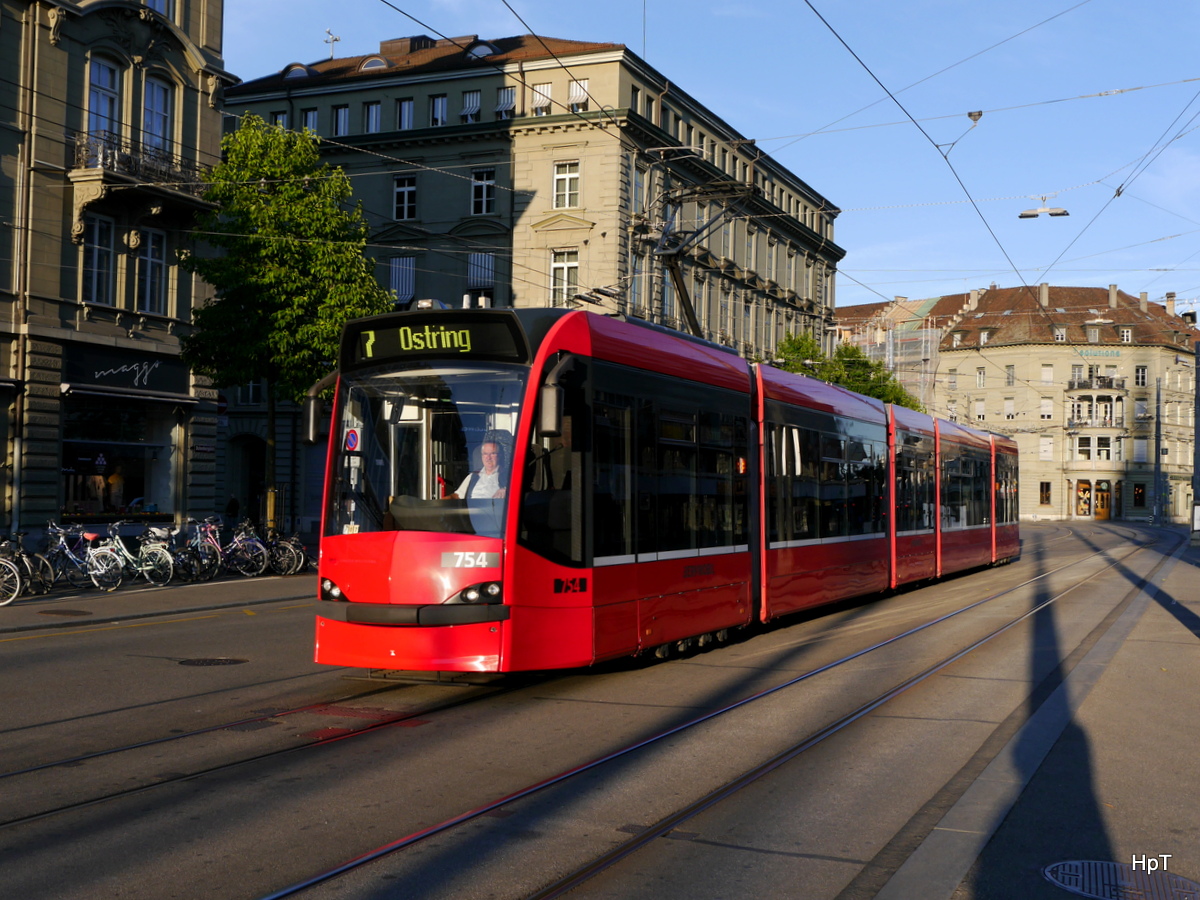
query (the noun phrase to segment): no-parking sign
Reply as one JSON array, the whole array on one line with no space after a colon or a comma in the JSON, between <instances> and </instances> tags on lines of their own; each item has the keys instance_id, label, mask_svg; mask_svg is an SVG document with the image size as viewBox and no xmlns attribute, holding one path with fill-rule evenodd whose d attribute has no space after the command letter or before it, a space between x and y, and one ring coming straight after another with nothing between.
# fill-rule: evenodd
<instances>
[{"instance_id":1,"label":"no-parking sign","mask_svg":"<svg viewBox=\"0 0 1200 900\"><path fill-rule=\"evenodd\" d=\"M346 430L344 447L348 451L357 451L359 444L359 431L355 428L351 428Z\"/></svg>"}]
</instances>

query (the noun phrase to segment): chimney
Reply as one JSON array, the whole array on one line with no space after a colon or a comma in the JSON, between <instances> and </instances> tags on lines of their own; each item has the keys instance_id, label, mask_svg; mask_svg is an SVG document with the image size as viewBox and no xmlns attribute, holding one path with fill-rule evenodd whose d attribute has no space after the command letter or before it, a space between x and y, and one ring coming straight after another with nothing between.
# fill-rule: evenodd
<instances>
[{"instance_id":1,"label":"chimney","mask_svg":"<svg viewBox=\"0 0 1200 900\"><path fill-rule=\"evenodd\" d=\"M1049 301L1049 284L1045 282L1039 284L1038 295L1038 302L1043 308L1048 307Z\"/></svg>"},{"instance_id":2,"label":"chimney","mask_svg":"<svg viewBox=\"0 0 1200 900\"><path fill-rule=\"evenodd\" d=\"M1140 298L1139 302L1140 310L1144 313L1148 312L1148 293L1144 291L1140 293Z\"/></svg>"},{"instance_id":3,"label":"chimney","mask_svg":"<svg viewBox=\"0 0 1200 900\"><path fill-rule=\"evenodd\" d=\"M967 304L967 309L972 310L977 309L980 292L977 290L972 290L970 292Z\"/></svg>"},{"instance_id":4,"label":"chimney","mask_svg":"<svg viewBox=\"0 0 1200 900\"><path fill-rule=\"evenodd\" d=\"M1165 302L1166 312L1169 317L1173 317L1176 315L1175 306L1176 296L1175 292L1167 292L1165 296Z\"/></svg>"},{"instance_id":5,"label":"chimney","mask_svg":"<svg viewBox=\"0 0 1200 900\"><path fill-rule=\"evenodd\" d=\"M1111 283L1108 287L1108 304L1110 308L1114 309L1118 308L1118 290L1117 285Z\"/></svg>"}]
</instances>

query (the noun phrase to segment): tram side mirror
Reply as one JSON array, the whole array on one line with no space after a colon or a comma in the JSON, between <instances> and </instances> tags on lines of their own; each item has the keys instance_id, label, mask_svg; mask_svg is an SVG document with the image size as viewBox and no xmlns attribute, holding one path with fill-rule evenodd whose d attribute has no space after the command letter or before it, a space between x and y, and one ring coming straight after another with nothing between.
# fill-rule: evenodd
<instances>
[{"instance_id":1,"label":"tram side mirror","mask_svg":"<svg viewBox=\"0 0 1200 900\"><path fill-rule=\"evenodd\" d=\"M540 396L540 411L538 425L539 434L544 437L557 437L562 435L564 395L563 388L556 384L545 384L541 387Z\"/></svg>"},{"instance_id":2,"label":"tram side mirror","mask_svg":"<svg viewBox=\"0 0 1200 900\"><path fill-rule=\"evenodd\" d=\"M307 396L304 401L303 412L303 433L305 443L312 445L319 443L319 422L323 409L323 402L321 398L316 396Z\"/></svg>"}]
</instances>

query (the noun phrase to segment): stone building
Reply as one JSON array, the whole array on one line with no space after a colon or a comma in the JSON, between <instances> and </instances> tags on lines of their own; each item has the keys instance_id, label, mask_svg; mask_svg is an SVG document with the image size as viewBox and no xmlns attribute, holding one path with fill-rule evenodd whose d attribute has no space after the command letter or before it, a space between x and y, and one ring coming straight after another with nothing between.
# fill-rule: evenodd
<instances>
[{"instance_id":1,"label":"stone building","mask_svg":"<svg viewBox=\"0 0 1200 900\"><path fill-rule=\"evenodd\" d=\"M323 158L348 172L370 224L380 278L403 306L418 298L496 306L578 305L686 328L678 285L691 296L703 335L752 356L768 357L784 333L807 331L823 339L834 308L834 273L844 253L833 240L833 204L622 45L523 36L498 39L409 37L381 42L377 53L287 67L227 91L227 113L249 111L283 127L311 129L322 137ZM679 260L679 282L669 277L666 262Z\"/></svg>"},{"instance_id":2,"label":"stone building","mask_svg":"<svg viewBox=\"0 0 1200 900\"><path fill-rule=\"evenodd\" d=\"M934 414L1014 437L1020 448L1021 473L1020 508L1022 519L1148 519L1158 510L1162 519L1188 523L1192 506L1195 381L1195 313L1177 314L1173 292L1161 304L1125 293L1115 285L1104 288L1041 286L996 288L917 301L905 299L842 309L838 312L840 339L854 343L878 359L919 331L939 336L918 367L898 365L893 370L914 394L925 384L928 407Z\"/></svg>"},{"instance_id":3,"label":"stone building","mask_svg":"<svg viewBox=\"0 0 1200 900\"><path fill-rule=\"evenodd\" d=\"M8 310L0 329L0 434L5 460L5 526L37 530L50 518L96 521L212 512L215 504L215 391L200 385L179 359L179 338L206 289L180 270L174 258L195 213L202 208L202 170L219 159L221 90L234 81L221 62L223 0L111 0L107 2L0 0L0 241L0 303Z\"/></svg>"}]
</instances>

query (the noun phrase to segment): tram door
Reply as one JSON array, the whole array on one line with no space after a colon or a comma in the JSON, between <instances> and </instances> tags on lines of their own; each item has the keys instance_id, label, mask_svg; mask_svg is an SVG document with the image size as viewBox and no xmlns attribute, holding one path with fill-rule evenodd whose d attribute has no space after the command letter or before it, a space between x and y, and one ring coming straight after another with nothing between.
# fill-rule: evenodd
<instances>
[{"instance_id":1,"label":"tram door","mask_svg":"<svg viewBox=\"0 0 1200 900\"><path fill-rule=\"evenodd\" d=\"M1096 520L1110 520L1111 492L1111 483L1107 480L1100 480L1096 482L1094 502L1094 512Z\"/></svg>"}]
</instances>

